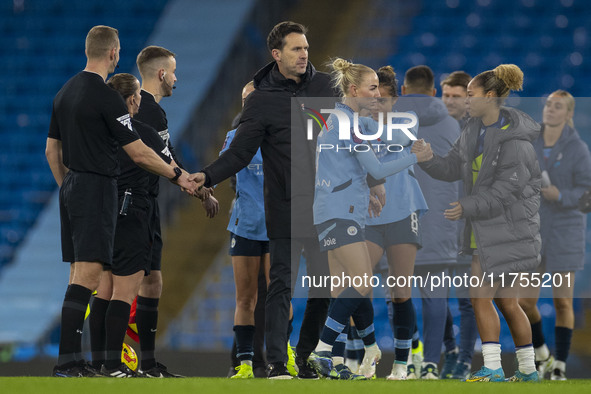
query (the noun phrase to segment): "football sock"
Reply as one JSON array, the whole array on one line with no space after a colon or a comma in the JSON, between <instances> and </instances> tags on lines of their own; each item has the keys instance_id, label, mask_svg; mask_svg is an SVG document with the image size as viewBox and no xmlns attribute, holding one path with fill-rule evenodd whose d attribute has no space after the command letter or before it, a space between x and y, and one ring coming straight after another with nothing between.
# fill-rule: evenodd
<instances>
[{"instance_id":1,"label":"football sock","mask_svg":"<svg viewBox=\"0 0 591 394\"><path fill-rule=\"evenodd\" d=\"M146 371L156 366L156 362L154 354L158 317L158 308L159 298L149 298L138 296L137 298L136 321L140 341L141 355L141 366L142 370Z\"/></svg>"},{"instance_id":2,"label":"football sock","mask_svg":"<svg viewBox=\"0 0 591 394\"><path fill-rule=\"evenodd\" d=\"M401 303L393 303L394 317L395 315L394 324L395 352L395 360L401 362L406 362L411 348L413 333L416 326L416 319L414 307L410 298L406 301Z\"/></svg>"},{"instance_id":3,"label":"football sock","mask_svg":"<svg viewBox=\"0 0 591 394\"><path fill-rule=\"evenodd\" d=\"M81 340L85 315L88 303L90 299L92 290L76 284L73 284L68 286L64 299L62 308L61 325L58 365L64 367L68 367L75 364L80 358L79 354L81 347Z\"/></svg>"},{"instance_id":4,"label":"football sock","mask_svg":"<svg viewBox=\"0 0 591 394\"><path fill-rule=\"evenodd\" d=\"M345 332L347 331L347 326L342 333L338 335L338 336L333 346L332 350L333 362L336 357L342 358L340 359L344 360L344 359L346 343L346 336ZM341 361L342 364L345 361ZM336 366L336 361L335 364Z\"/></svg>"},{"instance_id":5,"label":"football sock","mask_svg":"<svg viewBox=\"0 0 591 394\"><path fill-rule=\"evenodd\" d=\"M361 363L363 359L364 353L364 345L358 334L357 330L355 326L350 326L348 336L346 348L346 358L351 359L357 360Z\"/></svg>"},{"instance_id":6,"label":"football sock","mask_svg":"<svg viewBox=\"0 0 591 394\"><path fill-rule=\"evenodd\" d=\"M373 320L374 318L374 312L372 303L370 297L363 297L357 308L352 315L358 334L366 347L370 346L376 343Z\"/></svg>"},{"instance_id":7,"label":"football sock","mask_svg":"<svg viewBox=\"0 0 591 394\"><path fill-rule=\"evenodd\" d=\"M235 325L233 329L235 333L236 345L237 351L236 356L241 363L244 361L252 361L254 354L253 341L254 343L255 326L251 325Z\"/></svg>"},{"instance_id":8,"label":"football sock","mask_svg":"<svg viewBox=\"0 0 591 394\"><path fill-rule=\"evenodd\" d=\"M131 305L126 302L119 300L111 300L107 309L105 318L106 334L106 359L104 364L106 369L113 369L118 367L121 363L121 354L127 326L128 326Z\"/></svg>"},{"instance_id":9,"label":"football sock","mask_svg":"<svg viewBox=\"0 0 591 394\"><path fill-rule=\"evenodd\" d=\"M556 348L555 350L556 360L566 362L569 352L573 330L569 328L565 327L560 327L556 326L555 329L555 342Z\"/></svg>"},{"instance_id":10,"label":"football sock","mask_svg":"<svg viewBox=\"0 0 591 394\"><path fill-rule=\"evenodd\" d=\"M349 287L343 291L339 297L335 299L330 310L320 337L320 341L331 346L335 343L337 337L344 329L349 322L352 312L356 310L363 300L360 294L353 288Z\"/></svg>"},{"instance_id":11,"label":"football sock","mask_svg":"<svg viewBox=\"0 0 591 394\"><path fill-rule=\"evenodd\" d=\"M484 367L494 370L501 368L501 347L500 343L494 342L483 342L482 345L482 353L484 361Z\"/></svg>"},{"instance_id":12,"label":"football sock","mask_svg":"<svg viewBox=\"0 0 591 394\"><path fill-rule=\"evenodd\" d=\"M560 361L556 360L554 364L554 368L561 370L563 372L567 371L566 370L566 365L564 361Z\"/></svg>"},{"instance_id":13,"label":"football sock","mask_svg":"<svg viewBox=\"0 0 591 394\"><path fill-rule=\"evenodd\" d=\"M534 348L535 356L535 360L538 361L543 361L547 360L550 356L550 351L547 345L545 343L541 346L536 348Z\"/></svg>"},{"instance_id":14,"label":"football sock","mask_svg":"<svg viewBox=\"0 0 591 394\"><path fill-rule=\"evenodd\" d=\"M516 356L518 363L518 368L521 373L526 374L530 374L536 371L534 350L533 345L529 344L529 345L518 347L516 347Z\"/></svg>"},{"instance_id":15,"label":"football sock","mask_svg":"<svg viewBox=\"0 0 591 394\"><path fill-rule=\"evenodd\" d=\"M106 312L109 305L109 301L95 296L91 306L90 314L88 318L89 322L90 341L92 360L91 364L94 368L99 369L105 361L106 338L105 321Z\"/></svg>"},{"instance_id":16,"label":"football sock","mask_svg":"<svg viewBox=\"0 0 591 394\"><path fill-rule=\"evenodd\" d=\"M540 320L539 322L531 324L532 336L532 342L535 349L542 347L545 343L545 340L542 329L542 321Z\"/></svg>"},{"instance_id":17,"label":"football sock","mask_svg":"<svg viewBox=\"0 0 591 394\"><path fill-rule=\"evenodd\" d=\"M413 331L412 342L412 349L415 349L419 347L420 337L420 336L416 322L415 322L414 333ZM415 316L415 320L416 320L416 314ZM393 327L393 323L391 323L392 325Z\"/></svg>"}]
</instances>

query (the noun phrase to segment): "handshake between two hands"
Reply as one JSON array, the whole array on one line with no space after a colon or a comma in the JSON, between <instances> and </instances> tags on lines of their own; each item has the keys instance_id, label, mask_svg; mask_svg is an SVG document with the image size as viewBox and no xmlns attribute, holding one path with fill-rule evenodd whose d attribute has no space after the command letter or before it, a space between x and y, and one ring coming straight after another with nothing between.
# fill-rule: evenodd
<instances>
[{"instance_id":1,"label":"handshake between two hands","mask_svg":"<svg viewBox=\"0 0 591 394\"><path fill-rule=\"evenodd\" d=\"M181 190L192 196L196 197L200 199L208 217L211 218L215 217L219 211L219 202L213 197L214 189L212 188L203 187L205 180L205 174L201 172L190 174L183 170L182 174L175 183L182 188Z\"/></svg>"},{"instance_id":2,"label":"handshake between two hands","mask_svg":"<svg viewBox=\"0 0 591 394\"><path fill-rule=\"evenodd\" d=\"M425 142L422 138L419 140L415 141L412 147L411 152L417 156L417 162L419 163L431 160L433 156L433 153L430 144Z\"/></svg>"}]
</instances>

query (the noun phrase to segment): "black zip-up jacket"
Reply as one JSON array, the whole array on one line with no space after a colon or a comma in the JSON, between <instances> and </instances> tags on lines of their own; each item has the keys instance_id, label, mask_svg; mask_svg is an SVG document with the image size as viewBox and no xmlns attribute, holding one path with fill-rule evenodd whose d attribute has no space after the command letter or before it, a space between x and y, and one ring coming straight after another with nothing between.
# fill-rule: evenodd
<instances>
[{"instance_id":1,"label":"black zip-up jacket","mask_svg":"<svg viewBox=\"0 0 591 394\"><path fill-rule=\"evenodd\" d=\"M483 271L495 274L525 272L535 269L541 261L540 219L538 213L540 198L541 174L536 155L532 142L540 136L540 125L526 114L513 108L501 107L501 116L508 120L509 126L506 130L495 128L489 128L485 135L482 165L474 185L472 163L482 123L479 118L471 118L465 125L459 138L445 157L434 155L431 160L418 165L433 178L449 182L459 180L463 181L465 195L459 201L463 208L463 216L466 220L463 241L463 253L470 253L471 235L473 230Z\"/></svg>"},{"instance_id":2,"label":"black zip-up jacket","mask_svg":"<svg viewBox=\"0 0 591 394\"><path fill-rule=\"evenodd\" d=\"M293 80L285 78L279 71L275 62L271 62L255 74L254 81L255 90L247 97L236 135L229 149L221 155L218 159L202 170L206 175L205 187L209 187L218 183L233 175L249 164L256 151L260 146L263 159L265 205L267 234L270 239L285 238L316 235L313 225L312 208L314 193L316 139L319 130L315 130L314 140L307 141L306 134L304 112L298 108L292 112L292 98L309 97L335 97L335 92L331 87L329 74L316 71L312 64L308 62L308 66L299 84Z\"/></svg>"}]
</instances>

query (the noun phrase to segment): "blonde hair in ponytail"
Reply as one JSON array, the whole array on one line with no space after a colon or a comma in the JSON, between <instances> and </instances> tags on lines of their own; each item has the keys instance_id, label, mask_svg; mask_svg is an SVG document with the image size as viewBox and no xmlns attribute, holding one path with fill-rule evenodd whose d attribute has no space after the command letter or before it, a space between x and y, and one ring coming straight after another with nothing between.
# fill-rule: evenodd
<instances>
[{"instance_id":1,"label":"blonde hair in ponytail","mask_svg":"<svg viewBox=\"0 0 591 394\"><path fill-rule=\"evenodd\" d=\"M350 87L353 85L359 86L360 85L365 74L370 73L374 73L374 70L362 64L355 64L341 58L337 58L332 61L331 66L333 70L332 75L333 86L341 91L342 95L346 96Z\"/></svg>"},{"instance_id":2,"label":"blonde hair in ponytail","mask_svg":"<svg viewBox=\"0 0 591 394\"><path fill-rule=\"evenodd\" d=\"M511 91L517 91L522 90L524 75L521 69L517 66L513 64L501 64L493 70L486 71L476 76L473 81L479 86L483 88L484 93L493 92L499 99L499 106L504 100L503 99L507 97Z\"/></svg>"}]
</instances>

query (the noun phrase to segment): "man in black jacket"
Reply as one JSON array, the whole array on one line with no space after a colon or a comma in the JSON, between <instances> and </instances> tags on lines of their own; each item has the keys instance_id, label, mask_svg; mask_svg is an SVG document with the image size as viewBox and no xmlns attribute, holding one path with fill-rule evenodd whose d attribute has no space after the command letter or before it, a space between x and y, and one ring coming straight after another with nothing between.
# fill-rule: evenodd
<instances>
[{"instance_id":1,"label":"man in black jacket","mask_svg":"<svg viewBox=\"0 0 591 394\"><path fill-rule=\"evenodd\" d=\"M262 154L265 179L265 201L266 221L271 257L270 283L266 303L266 316L274 317L266 320L266 338L269 379L287 379L291 377L286 368L290 302L300 256L304 248L309 275L328 275L327 255L320 252L313 224L312 211L315 172L314 163L316 140L307 141L302 120L302 129L292 130L291 123L300 119L292 119L291 99L299 97L332 97L336 94L331 87L329 75L317 71L308 60L308 46L305 26L291 22L282 22L275 26L266 40L274 61L258 71L254 78L255 90L247 99L237 132L230 148L217 160L195 175L195 181L208 187L216 184L236 173L248 164L260 146ZM297 348L298 356L296 361L300 369L299 378L309 378L316 377L307 364L307 357L317 344L320 328L325 321L328 304L328 294L314 294L311 290ZM292 163L292 149L297 160ZM297 185L298 190L292 190L292 184ZM297 200L292 202L292 191ZM299 219L293 224L291 217ZM298 177L292 181L292 175Z\"/></svg>"}]
</instances>

